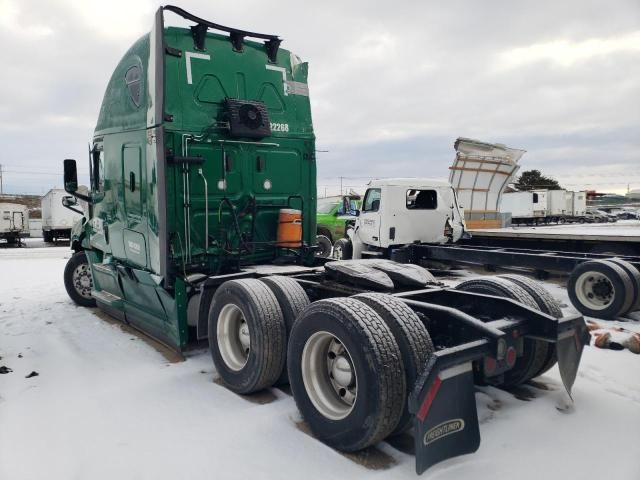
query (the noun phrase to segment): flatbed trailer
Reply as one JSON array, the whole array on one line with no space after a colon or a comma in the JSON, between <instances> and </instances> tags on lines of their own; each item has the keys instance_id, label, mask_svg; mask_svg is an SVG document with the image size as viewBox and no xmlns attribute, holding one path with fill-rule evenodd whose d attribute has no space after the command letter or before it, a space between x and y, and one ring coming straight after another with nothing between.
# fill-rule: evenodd
<instances>
[{"instance_id":1,"label":"flatbed trailer","mask_svg":"<svg viewBox=\"0 0 640 480\"><path fill-rule=\"evenodd\" d=\"M469 264L482 265L491 270L497 267L532 269L538 278L546 278L549 272L561 272L569 275L567 286L570 300L576 309L585 315L603 319L614 319L640 309L640 256L617 255L550 250L517 248L512 247L457 244L414 244L391 251L391 259L399 262L427 266L444 262L448 264Z\"/></svg>"},{"instance_id":2,"label":"flatbed trailer","mask_svg":"<svg viewBox=\"0 0 640 480\"><path fill-rule=\"evenodd\" d=\"M408 259L410 263L422 264L429 260L442 262L475 264L490 267L514 267L531 269L537 271L540 277L545 277L547 272L561 272L569 274L580 264L591 260L611 260L611 255L607 254L585 253L566 251L519 248L511 247L459 244L436 245L408 245ZM630 263L640 270L640 256L628 256L622 255L617 257ZM394 259L401 260L400 255L406 255L406 252L398 252Z\"/></svg>"},{"instance_id":3,"label":"flatbed trailer","mask_svg":"<svg viewBox=\"0 0 640 480\"><path fill-rule=\"evenodd\" d=\"M603 253L617 255L640 256L640 225L631 225L625 226L605 224L574 227L570 226L561 226L534 228L529 227L479 230L470 230L471 238L460 240L463 245L530 249L535 250L558 251L582 253ZM585 234L585 227L593 231Z\"/></svg>"}]
</instances>

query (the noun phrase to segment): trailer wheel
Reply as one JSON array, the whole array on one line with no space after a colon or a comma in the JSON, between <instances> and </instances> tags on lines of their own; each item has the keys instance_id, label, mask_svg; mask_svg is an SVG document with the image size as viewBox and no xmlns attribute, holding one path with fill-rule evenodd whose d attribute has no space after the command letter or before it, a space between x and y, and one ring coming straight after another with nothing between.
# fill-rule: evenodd
<instances>
[{"instance_id":1,"label":"trailer wheel","mask_svg":"<svg viewBox=\"0 0 640 480\"><path fill-rule=\"evenodd\" d=\"M80 251L73 254L66 264L63 276L64 280L65 288L70 298L77 304L84 307L96 307L96 300L91 296L91 292L93 285L91 270L85 252Z\"/></svg>"},{"instance_id":2,"label":"trailer wheel","mask_svg":"<svg viewBox=\"0 0 640 480\"><path fill-rule=\"evenodd\" d=\"M518 285L527 291L538 305L538 309L542 312L552 316L557 319L563 316L561 308L559 304L553 297L550 292L539 283L529 278L522 275L510 274L500 275L500 276ZM555 344L548 344L548 351L545 362L541 368L533 377L540 376L554 366L557 361L557 352Z\"/></svg>"},{"instance_id":3,"label":"trailer wheel","mask_svg":"<svg viewBox=\"0 0 640 480\"><path fill-rule=\"evenodd\" d=\"M379 442L395 429L401 417L406 399L405 375L398 346L389 328L375 311L365 304L352 298L332 298L315 302L305 309L294 325L288 347L289 362L288 366L292 392L298 408L316 437L331 447L345 451L356 451Z\"/></svg>"},{"instance_id":4,"label":"trailer wheel","mask_svg":"<svg viewBox=\"0 0 640 480\"><path fill-rule=\"evenodd\" d=\"M282 276L270 276L261 278L260 281L266 284L276 297L279 305L281 309L286 327L286 333L288 338L294 323L299 314L310 304L309 298L304 290L298 282L291 278ZM286 362L279 377L276 384L288 384L288 376Z\"/></svg>"},{"instance_id":5,"label":"trailer wheel","mask_svg":"<svg viewBox=\"0 0 640 480\"><path fill-rule=\"evenodd\" d=\"M634 301L632 280L622 267L610 261L602 260L592 260L580 264L571 272L567 286L569 297L574 307L584 315L604 319L614 319L628 311Z\"/></svg>"},{"instance_id":6,"label":"trailer wheel","mask_svg":"<svg viewBox=\"0 0 640 480\"><path fill-rule=\"evenodd\" d=\"M547 342L525 338L523 338L523 354L517 358L513 368L504 374L503 386L508 387L519 385L535 377L543 368L547 360L549 346ZM505 279L494 277L467 280L454 288L458 290L487 294L513 299L531 308L540 309L532 296L522 287Z\"/></svg>"},{"instance_id":7,"label":"trailer wheel","mask_svg":"<svg viewBox=\"0 0 640 480\"><path fill-rule=\"evenodd\" d=\"M336 241L333 248L333 255L335 259L340 260L348 260L352 258L352 245L351 241L347 238L341 238Z\"/></svg>"},{"instance_id":8,"label":"trailer wheel","mask_svg":"<svg viewBox=\"0 0 640 480\"><path fill-rule=\"evenodd\" d=\"M327 236L323 235L316 235L316 243L315 256L321 258L326 258L330 257L332 250L332 245L331 241Z\"/></svg>"},{"instance_id":9,"label":"trailer wheel","mask_svg":"<svg viewBox=\"0 0 640 480\"><path fill-rule=\"evenodd\" d=\"M627 274L628 274L632 281L634 292L634 301L629 310L630 311L640 310L640 272L634 265L629 262L619 258L612 258L608 260L615 263L624 269Z\"/></svg>"},{"instance_id":10,"label":"trailer wheel","mask_svg":"<svg viewBox=\"0 0 640 480\"><path fill-rule=\"evenodd\" d=\"M214 295L210 309L208 331L209 347L215 367L225 386L236 393L246 394L270 387L278 380L285 362L286 348L286 326L277 298L265 283L255 279L229 280L220 286Z\"/></svg>"},{"instance_id":11,"label":"trailer wheel","mask_svg":"<svg viewBox=\"0 0 640 480\"><path fill-rule=\"evenodd\" d=\"M364 293L351 297L364 303L373 309L382 319L389 328L398 345L404 367L407 389L410 393L413 388L417 379L424 369L430 356L434 354L434 347L426 327L411 308L400 300L390 295L375 293ZM405 403L401 419L391 435L399 434L409 429L413 418L408 409L408 403Z\"/></svg>"}]
</instances>

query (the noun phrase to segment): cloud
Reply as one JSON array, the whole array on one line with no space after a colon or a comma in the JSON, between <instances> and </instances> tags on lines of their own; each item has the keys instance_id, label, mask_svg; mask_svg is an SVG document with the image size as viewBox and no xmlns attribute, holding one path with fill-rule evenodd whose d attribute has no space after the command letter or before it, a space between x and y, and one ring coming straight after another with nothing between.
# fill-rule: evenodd
<instances>
[{"instance_id":1,"label":"cloud","mask_svg":"<svg viewBox=\"0 0 640 480\"><path fill-rule=\"evenodd\" d=\"M510 48L498 54L495 67L499 70L507 70L529 64L546 61L568 68L580 62L585 62L598 57L626 52L640 52L640 30L626 34L605 38L591 38L586 40L574 42L565 39L535 44L525 47Z\"/></svg>"},{"instance_id":2,"label":"cloud","mask_svg":"<svg viewBox=\"0 0 640 480\"><path fill-rule=\"evenodd\" d=\"M446 2L403 1L372 4L365 0L316 2L244 0L212 4L209 0L183 0L181 7L212 21L249 30L278 34L285 40L283 46L310 63L309 77L313 117L318 149L330 151L318 154L319 182L337 184L337 177L412 175L447 178L456 136L467 136L527 149L522 168L538 168L567 182L594 183L593 173L612 175L606 182L621 183L638 168L640 145L640 51L638 47L640 16L637 0L619 0L614 6L605 0L579 0L526 2L453 0ZM32 191L48 190L64 158L76 158L83 166L104 91L113 69L130 44L149 30L159 0L130 1L0 0L0 61L4 67L0 79L0 137L3 141L2 164L19 169L50 172L49 176L6 175L5 188ZM640 187L640 178L628 177L634 187Z\"/></svg>"}]
</instances>

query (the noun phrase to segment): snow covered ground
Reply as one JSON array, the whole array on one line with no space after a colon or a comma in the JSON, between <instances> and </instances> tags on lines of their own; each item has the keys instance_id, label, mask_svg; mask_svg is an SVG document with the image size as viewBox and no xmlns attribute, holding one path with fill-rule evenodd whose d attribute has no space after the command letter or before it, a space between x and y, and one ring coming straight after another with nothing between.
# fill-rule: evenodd
<instances>
[{"instance_id":1,"label":"snow covered ground","mask_svg":"<svg viewBox=\"0 0 640 480\"><path fill-rule=\"evenodd\" d=\"M216 375L207 350L192 351L184 362L171 363L147 341L97 316L93 310L76 307L67 296L61 279L69 247L36 248L32 242L27 249L0 249L0 364L14 370L0 376L0 480L137 479L165 479L358 478L415 479L414 460L400 440L382 444L362 454L349 457L332 450L306 434L292 397L285 391L275 389L243 399L215 383ZM489 387L477 390L482 440L479 452L440 463L422 476L431 479L622 479L640 479L640 356L629 352L586 348L574 392L575 405L568 409L557 368L514 394ZM554 295L569 306L565 291L555 283L547 283ZM640 320L615 323L640 332ZM39 376L25 378L34 370Z\"/></svg>"}]
</instances>

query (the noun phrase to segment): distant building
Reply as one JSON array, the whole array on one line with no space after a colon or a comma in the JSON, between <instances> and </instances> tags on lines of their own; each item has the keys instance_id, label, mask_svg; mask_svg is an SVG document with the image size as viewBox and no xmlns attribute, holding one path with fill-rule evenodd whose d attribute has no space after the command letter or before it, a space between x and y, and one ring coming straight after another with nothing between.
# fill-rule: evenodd
<instances>
[{"instance_id":1,"label":"distant building","mask_svg":"<svg viewBox=\"0 0 640 480\"><path fill-rule=\"evenodd\" d=\"M636 189L629 191L625 196L627 200L636 201L640 200L640 189Z\"/></svg>"}]
</instances>

